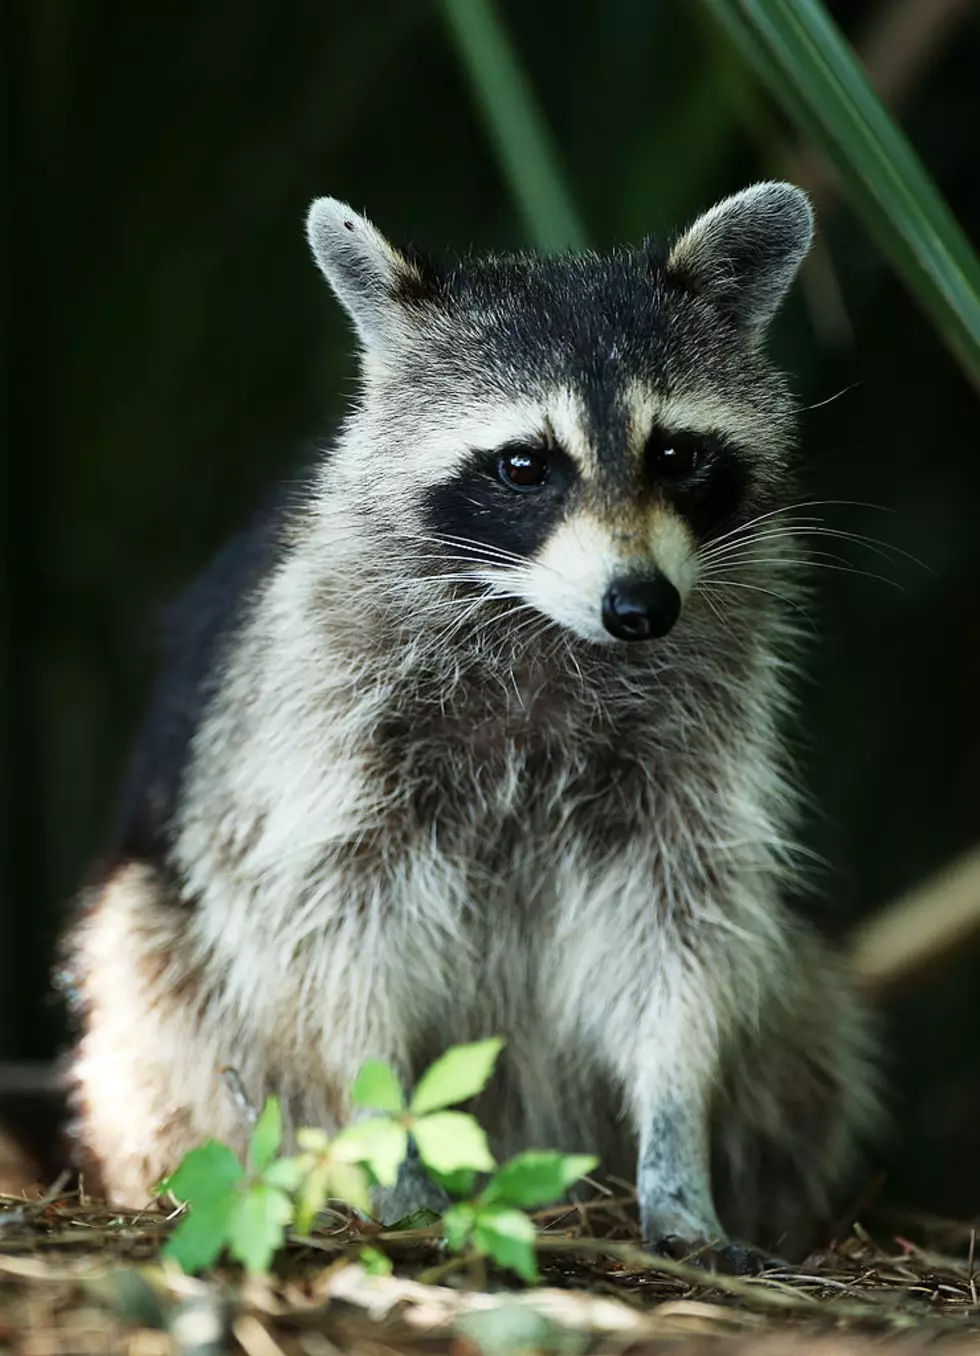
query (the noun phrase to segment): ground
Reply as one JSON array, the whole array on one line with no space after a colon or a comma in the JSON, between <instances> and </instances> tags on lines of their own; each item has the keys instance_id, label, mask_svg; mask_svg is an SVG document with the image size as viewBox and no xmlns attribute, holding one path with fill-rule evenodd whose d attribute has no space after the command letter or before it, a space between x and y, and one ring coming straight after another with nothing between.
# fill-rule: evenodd
<instances>
[{"instance_id":1,"label":"ground","mask_svg":"<svg viewBox=\"0 0 980 1356\"><path fill-rule=\"evenodd\" d=\"M709 1275L688 1264L648 1256L639 1248L628 1197L539 1212L541 1287L525 1288L481 1264L448 1257L439 1249L436 1229L380 1232L337 1214L309 1239L292 1242L279 1256L272 1279L247 1280L231 1265L206 1281L188 1278L159 1260L159 1249L171 1225L159 1212L112 1212L95 1200L54 1189L40 1197L0 1196L0 1351L26 1356L214 1356L227 1352L256 1356L336 1356L340 1353L499 1356L517 1352L557 1352L580 1356L596 1352L780 1356L789 1346L801 1356L855 1356L863 1351L908 1356L935 1344L948 1353L980 1350L980 1306L973 1266L974 1235L969 1227L918 1220L893 1221L872 1236L856 1225L845 1239L798 1267L750 1279ZM395 1264L391 1276L368 1276L355 1259L368 1240Z\"/></svg>"}]
</instances>

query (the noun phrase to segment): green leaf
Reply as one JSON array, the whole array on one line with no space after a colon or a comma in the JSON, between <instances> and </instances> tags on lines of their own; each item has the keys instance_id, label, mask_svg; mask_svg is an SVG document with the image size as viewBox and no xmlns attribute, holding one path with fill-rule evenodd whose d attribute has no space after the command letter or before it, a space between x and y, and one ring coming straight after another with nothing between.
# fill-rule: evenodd
<instances>
[{"instance_id":1,"label":"green leaf","mask_svg":"<svg viewBox=\"0 0 980 1356\"><path fill-rule=\"evenodd\" d=\"M372 1247L363 1247L359 1254L359 1261L368 1275L377 1276L389 1275L394 1267L391 1260L383 1253Z\"/></svg>"},{"instance_id":2,"label":"green leaf","mask_svg":"<svg viewBox=\"0 0 980 1356\"><path fill-rule=\"evenodd\" d=\"M163 1257L175 1261L186 1274L194 1274L213 1266L228 1240L230 1217L239 1200L238 1192L227 1192L209 1203L191 1207L178 1223L162 1250Z\"/></svg>"},{"instance_id":3,"label":"green leaf","mask_svg":"<svg viewBox=\"0 0 980 1356\"><path fill-rule=\"evenodd\" d=\"M489 1079L503 1042L499 1037L484 1041L454 1046L432 1064L421 1077L411 1099L410 1110L417 1115L453 1105L474 1096L484 1088Z\"/></svg>"},{"instance_id":4,"label":"green leaf","mask_svg":"<svg viewBox=\"0 0 980 1356\"><path fill-rule=\"evenodd\" d=\"M980 387L980 262L903 132L876 96L856 55L819 0L704 0L705 4L787 112L836 167L842 189L883 251L932 319L973 383Z\"/></svg>"},{"instance_id":5,"label":"green leaf","mask_svg":"<svg viewBox=\"0 0 980 1356\"><path fill-rule=\"evenodd\" d=\"M394 1186L398 1171L407 1151L408 1133L404 1127L385 1117L377 1117L356 1122L343 1130L331 1144L331 1157L337 1162L364 1162L369 1166L380 1184L384 1186Z\"/></svg>"},{"instance_id":6,"label":"green leaf","mask_svg":"<svg viewBox=\"0 0 980 1356\"><path fill-rule=\"evenodd\" d=\"M371 1215L371 1202L367 1175L363 1167L358 1164L338 1163L331 1164L328 1187L328 1195L340 1200L367 1216ZM323 1203L321 1199L319 1210Z\"/></svg>"},{"instance_id":7,"label":"green leaf","mask_svg":"<svg viewBox=\"0 0 980 1356\"><path fill-rule=\"evenodd\" d=\"M476 1217L476 1212L474 1206L467 1204L461 1204L450 1208L444 1214L442 1219L444 1236L450 1249L456 1252L462 1251L471 1235Z\"/></svg>"},{"instance_id":8,"label":"green leaf","mask_svg":"<svg viewBox=\"0 0 980 1356\"><path fill-rule=\"evenodd\" d=\"M308 1155L276 1159L262 1173L262 1180L266 1185L291 1193L295 1192L311 1170L313 1166Z\"/></svg>"},{"instance_id":9,"label":"green leaf","mask_svg":"<svg viewBox=\"0 0 980 1356\"><path fill-rule=\"evenodd\" d=\"M460 1169L472 1169L478 1171L491 1171L495 1165L484 1131L472 1116L459 1112L438 1112L414 1121L412 1132L425 1166L439 1173L453 1173Z\"/></svg>"},{"instance_id":10,"label":"green leaf","mask_svg":"<svg viewBox=\"0 0 980 1356\"><path fill-rule=\"evenodd\" d=\"M431 1227L441 1221L442 1216L427 1207L423 1207L400 1218L385 1228L389 1231L405 1231Z\"/></svg>"},{"instance_id":11,"label":"green leaf","mask_svg":"<svg viewBox=\"0 0 980 1356\"><path fill-rule=\"evenodd\" d=\"M563 1155L553 1152L531 1150L515 1156L500 1168L482 1192L480 1199L484 1204L501 1203L528 1208L544 1205L556 1200L578 1179L595 1168L598 1161L595 1157L584 1155Z\"/></svg>"},{"instance_id":12,"label":"green leaf","mask_svg":"<svg viewBox=\"0 0 980 1356\"><path fill-rule=\"evenodd\" d=\"M305 1127L298 1129L296 1133L296 1141L299 1148L306 1152L321 1155L327 1154L331 1146L330 1136L322 1129Z\"/></svg>"},{"instance_id":13,"label":"green leaf","mask_svg":"<svg viewBox=\"0 0 980 1356\"><path fill-rule=\"evenodd\" d=\"M283 1121L280 1101L275 1097L268 1097L255 1125L249 1147L249 1165L255 1172L262 1173L274 1157L281 1145L283 1133Z\"/></svg>"},{"instance_id":14,"label":"green leaf","mask_svg":"<svg viewBox=\"0 0 980 1356\"><path fill-rule=\"evenodd\" d=\"M523 1211L496 1207L489 1207L478 1211L473 1232L473 1242L478 1251L490 1257L501 1266L512 1270L529 1283L538 1279L535 1257L535 1230L532 1222Z\"/></svg>"},{"instance_id":15,"label":"green leaf","mask_svg":"<svg viewBox=\"0 0 980 1356\"><path fill-rule=\"evenodd\" d=\"M165 1182L166 1189L178 1199L199 1208L226 1198L245 1177L244 1169L233 1151L226 1145L214 1140L209 1140L185 1155L177 1169Z\"/></svg>"},{"instance_id":16,"label":"green leaf","mask_svg":"<svg viewBox=\"0 0 980 1356\"><path fill-rule=\"evenodd\" d=\"M229 1251L233 1257L242 1262L250 1273L257 1274L267 1271L275 1252L283 1245L286 1225L293 1219L294 1210L292 1202L282 1191L260 1183L253 1186L239 1197L234 1206L228 1222Z\"/></svg>"},{"instance_id":17,"label":"green leaf","mask_svg":"<svg viewBox=\"0 0 980 1356\"><path fill-rule=\"evenodd\" d=\"M477 1173L472 1169L466 1168L447 1173L440 1172L427 1164L428 1175L452 1197L466 1199L472 1194Z\"/></svg>"},{"instance_id":18,"label":"green leaf","mask_svg":"<svg viewBox=\"0 0 980 1356\"><path fill-rule=\"evenodd\" d=\"M545 250L586 247L587 237L562 171L556 144L492 0L443 0L442 13L472 84L503 173L534 245Z\"/></svg>"},{"instance_id":19,"label":"green leaf","mask_svg":"<svg viewBox=\"0 0 980 1356\"><path fill-rule=\"evenodd\" d=\"M404 1100L401 1088L395 1075L388 1065L378 1060L369 1060L364 1063L351 1089L351 1097L354 1104L359 1107L395 1113L404 1110Z\"/></svg>"},{"instance_id":20,"label":"green leaf","mask_svg":"<svg viewBox=\"0 0 980 1356\"><path fill-rule=\"evenodd\" d=\"M294 1226L296 1233L303 1235L309 1234L318 1214L323 1207L328 1195L331 1170L331 1165L324 1160L315 1164L306 1175L297 1192Z\"/></svg>"}]
</instances>

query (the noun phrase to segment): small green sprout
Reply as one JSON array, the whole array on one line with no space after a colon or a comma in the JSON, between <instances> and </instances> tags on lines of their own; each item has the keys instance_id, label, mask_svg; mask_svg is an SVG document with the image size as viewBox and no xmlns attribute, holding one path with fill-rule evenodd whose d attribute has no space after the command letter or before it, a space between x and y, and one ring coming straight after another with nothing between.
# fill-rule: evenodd
<instances>
[{"instance_id":1,"label":"small green sprout","mask_svg":"<svg viewBox=\"0 0 980 1356\"><path fill-rule=\"evenodd\" d=\"M448 1248L490 1259L529 1282L537 1279L534 1224L525 1212L555 1200L597 1164L593 1157L534 1151L519 1154L497 1170L486 1135L472 1115L451 1108L481 1093L489 1080L503 1042L496 1038L451 1048L424 1072L407 1104L396 1074L384 1063L372 1059L363 1065L351 1089L351 1104L366 1114L332 1137L314 1127L297 1131L297 1154L278 1158L283 1136L282 1110L276 1097L268 1099L253 1129L244 1166L229 1147L212 1140L187 1154L176 1171L157 1187L188 1205L163 1252L191 1274L211 1267L224 1250L254 1275L266 1272L289 1231L307 1234L328 1199L338 1199L369 1216L371 1186L394 1186L412 1138L426 1172L456 1200L441 1219ZM363 1248L359 1259L370 1274L383 1275L392 1269L388 1258L374 1248ZM493 1173L473 1199L477 1174Z\"/></svg>"}]
</instances>

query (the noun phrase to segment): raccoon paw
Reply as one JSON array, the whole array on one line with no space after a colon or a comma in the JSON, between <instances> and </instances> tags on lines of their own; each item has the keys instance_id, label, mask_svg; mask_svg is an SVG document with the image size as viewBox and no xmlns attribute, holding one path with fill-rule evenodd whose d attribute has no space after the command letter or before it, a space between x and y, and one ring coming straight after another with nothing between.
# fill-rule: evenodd
<instances>
[{"instance_id":1,"label":"raccoon paw","mask_svg":"<svg viewBox=\"0 0 980 1356\"><path fill-rule=\"evenodd\" d=\"M709 1251L709 1256L712 1260L712 1268L729 1274L740 1275L756 1275L770 1270L784 1268L788 1265L786 1261L751 1245L736 1241L732 1241L717 1246Z\"/></svg>"},{"instance_id":2,"label":"raccoon paw","mask_svg":"<svg viewBox=\"0 0 980 1356\"><path fill-rule=\"evenodd\" d=\"M787 1266L786 1262L751 1245L733 1241L715 1242L687 1239L675 1234L667 1234L656 1240L650 1246L650 1251L677 1261L686 1261L692 1265L706 1270L738 1275L755 1275L768 1270Z\"/></svg>"}]
</instances>

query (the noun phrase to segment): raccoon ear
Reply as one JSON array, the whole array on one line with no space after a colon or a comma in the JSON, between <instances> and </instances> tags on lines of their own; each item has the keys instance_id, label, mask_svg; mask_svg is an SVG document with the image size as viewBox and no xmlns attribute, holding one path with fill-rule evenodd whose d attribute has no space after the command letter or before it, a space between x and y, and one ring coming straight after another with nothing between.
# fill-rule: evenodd
<instances>
[{"instance_id":1,"label":"raccoon ear","mask_svg":"<svg viewBox=\"0 0 980 1356\"><path fill-rule=\"evenodd\" d=\"M369 221L340 200L324 197L313 201L306 218L306 235L317 265L351 318L364 348L388 347L397 337L403 302L424 288L419 269L395 249Z\"/></svg>"},{"instance_id":2,"label":"raccoon ear","mask_svg":"<svg viewBox=\"0 0 980 1356\"><path fill-rule=\"evenodd\" d=\"M789 183L762 182L728 198L699 217L671 247L666 268L686 286L706 296L745 329L758 334L770 322L792 282L810 246L814 227L813 214L807 195Z\"/></svg>"}]
</instances>

